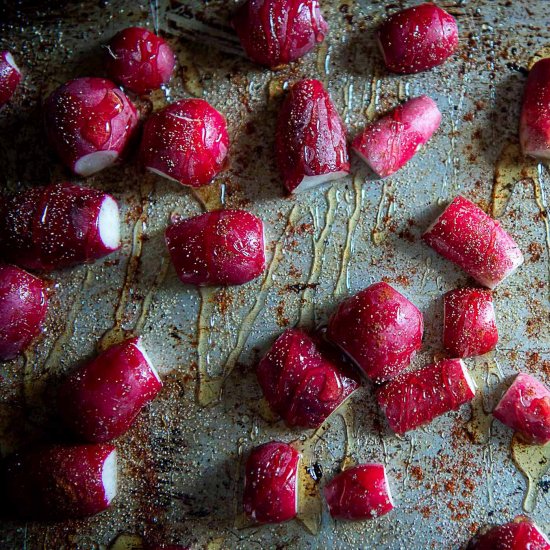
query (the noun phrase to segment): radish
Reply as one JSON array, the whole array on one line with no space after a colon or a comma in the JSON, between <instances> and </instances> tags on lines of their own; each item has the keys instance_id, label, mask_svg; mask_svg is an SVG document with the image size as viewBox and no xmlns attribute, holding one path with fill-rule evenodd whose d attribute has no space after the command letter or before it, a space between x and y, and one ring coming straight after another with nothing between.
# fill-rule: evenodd
<instances>
[{"instance_id":1,"label":"radish","mask_svg":"<svg viewBox=\"0 0 550 550\"><path fill-rule=\"evenodd\" d=\"M7 51L2 51L0 54L0 107L9 101L15 92L15 91L21 80L22 76L20 71L11 53Z\"/></svg>"},{"instance_id":2,"label":"radish","mask_svg":"<svg viewBox=\"0 0 550 550\"><path fill-rule=\"evenodd\" d=\"M265 268L264 231L262 221L252 214L241 210L217 210L183 220L177 221L167 228L165 235L167 246L176 271L182 282L202 286L225 285L240 285L252 280L261 275Z\"/></svg>"},{"instance_id":3,"label":"radish","mask_svg":"<svg viewBox=\"0 0 550 550\"><path fill-rule=\"evenodd\" d=\"M223 169L229 146L229 140L224 116L202 99L184 99L176 102L153 114L145 123L140 150L140 158L142 163L149 171L187 186L200 187L208 184Z\"/></svg>"},{"instance_id":4,"label":"radish","mask_svg":"<svg viewBox=\"0 0 550 550\"><path fill-rule=\"evenodd\" d=\"M403 373L380 388L377 393L378 403L385 414L389 425L394 432L401 434L430 422L435 418L452 410L456 410L463 404L473 399L475 392L475 385L461 359L446 359L418 370Z\"/></svg>"},{"instance_id":5,"label":"radish","mask_svg":"<svg viewBox=\"0 0 550 550\"><path fill-rule=\"evenodd\" d=\"M25 350L34 338L40 333L42 323L46 315L48 301L46 284L40 279L15 266L0 264L0 360L4 361L12 359Z\"/></svg>"},{"instance_id":6,"label":"radish","mask_svg":"<svg viewBox=\"0 0 550 550\"><path fill-rule=\"evenodd\" d=\"M519 373L513 383L500 400L493 412L493 416L509 427L518 432L527 443L544 445L550 441L550 390L541 382L529 374Z\"/></svg>"},{"instance_id":7,"label":"radish","mask_svg":"<svg viewBox=\"0 0 550 550\"><path fill-rule=\"evenodd\" d=\"M454 53L458 46L458 29L455 19L448 13L432 3L425 3L398 12L389 17L379 28L377 32L377 39L387 68L392 72L406 74L418 73L432 68L443 63L450 56Z\"/></svg>"},{"instance_id":8,"label":"radish","mask_svg":"<svg viewBox=\"0 0 550 550\"><path fill-rule=\"evenodd\" d=\"M257 367L257 376L265 397L273 410L283 418L289 427L317 428L358 388L358 382L340 371L336 363L323 353L315 340L299 329L289 329L279 337Z\"/></svg>"},{"instance_id":9,"label":"radish","mask_svg":"<svg viewBox=\"0 0 550 550\"><path fill-rule=\"evenodd\" d=\"M117 492L117 456L114 446L106 444L63 446L47 446L16 454L8 459L5 474L8 502L19 516L38 519L58 519L79 518L94 515L108 508Z\"/></svg>"},{"instance_id":10,"label":"radish","mask_svg":"<svg viewBox=\"0 0 550 550\"><path fill-rule=\"evenodd\" d=\"M537 62L531 69L528 76L523 98L523 104L520 122L520 141L523 153L541 160L550 160L550 58L545 58Z\"/></svg>"},{"instance_id":11,"label":"radish","mask_svg":"<svg viewBox=\"0 0 550 550\"><path fill-rule=\"evenodd\" d=\"M79 78L68 82L56 89L45 101L45 120L47 136L51 146L65 165L78 175L86 177L114 165L124 152L137 126L138 116L135 107L122 91L109 80L98 78Z\"/></svg>"},{"instance_id":12,"label":"radish","mask_svg":"<svg viewBox=\"0 0 550 550\"><path fill-rule=\"evenodd\" d=\"M278 523L290 520L296 516L297 510L297 496L298 466L301 456L299 452L286 443L273 441L259 446L253 449L246 463L243 500L244 513L252 520L257 523Z\"/></svg>"},{"instance_id":13,"label":"radish","mask_svg":"<svg viewBox=\"0 0 550 550\"><path fill-rule=\"evenodd\" d=\"M446 350L454 357L469 357L482 355L494 349L498 342L498 332L493 304L492 294L489 290L473 288L462 288L447 292L444 296L444 320L443 343Z\"/></svg>"},{"instance_id":14,"label":"radish","mask_svg":"<svg viewBox=\"0 0 550 550\"><path fill-rule=\"evenodd\" d=\"M331 516L336 519L353 520L364 520L377 518L390 512L394 507L384 465L377 463L357 465L338 474L324 489L324 494Z\"/></svg>"},{"instance_id":15,"label":"radish","mask_svg":"<svg viewBox=\"0 0 550 550\"><path fill-rule=\"evenodd\" d=\"M111 347L74 372L61 387L59 395L59 411L65 423L80 439L91 442L106 442L118 437L127 432L144 406L154 398L163 386L160 378L142 346L140 338L132 338Z\"/></svg>"},{"instance_id":16,"label":"radish","mask_svg":"<svg viewBox=\"0 0 550 550\"><path fill-rule=\"evenodd\" d=\"M290 193L304 191L330 181L339 179L349 174L350 168L346 139L346 129L321 81L309 79L297 82L291 89L283 104L278 117L276 133L276 158L286 188Z\"/></svg>"},{"instance_id":17,"label":"radish","mask_svg":"<svg viewBox=\"0 0 550 550\"><path fill-rule=\"evenodd\" d=\"M0 203L0 254L7 260L29 269L36 269L49 271L96 260L120 249L120 226L118 205L114 198L98 190L77 186L66 183L34 188L16 194Z\"/></svg>"},{"instance_id":18,"label":"radish","mask_svg":"<svg viewBox=\"0 0 550 550\"><path fill-rule=\"evenodd\" d=\"M372 124L367 125L364 131L355 138L352 144L353 149L370 167L381 178L389 176L406 164L431 137L438 127L441 121L441 114L435 102L427 96L420 96L400 105L388 114Z\"/></svg>"},{"instance_id":19,"label":"radish","mask_svg":"<svg viewBox=\"0 0 550 550\"><path fill-rule=\"evenodd\" d=\"M141 27L129 27L117 33L107 45L106 64L107 71L112 79L129 90L138 94L143 94L159 88L169 81L174 69L176 60L172 50L165 40L146 29Z\"/></svg>"},{"instance_id":20,"label":"radish","mask_svg":"<svg viewBox=\"0 0 550 550\"><path fill-rule=\"evenodd\" d=\"M232 22L243 48L250 59L257 63L275 69L279 68L303 56L324 40L328 30L328 26L321 13L318 0L247 0L238 11Z\"/></svg>"},{"instance_id":21,"label":"radish","mask_svg":"<svg viewBox=\"0 0 550 550\"><path fill-rule=\"evenodd\" d=\"M507 277L513 273L523 262L523 256L517 245L510 235L501 227L499 223L470 201L458 195L450 204L439 217L435 220L422 237L425 242L445 258L455 263L478 282L492 290Z\"/></svg>"},{"instance_id":22,"label":"radish","mask_svg":"<svg viewBox=\"0 0 550 550\"><path fill-rule=\"evenodd\" d=\"M417 350L421 347L423 331L423 317L421 312L405 297L385 282L380 282L372 285L342 302L329 321L327 338L336 344L358 365L368 378L376 382L381 382L394 377L409 365Z\"/></svg>"}]
</instances>

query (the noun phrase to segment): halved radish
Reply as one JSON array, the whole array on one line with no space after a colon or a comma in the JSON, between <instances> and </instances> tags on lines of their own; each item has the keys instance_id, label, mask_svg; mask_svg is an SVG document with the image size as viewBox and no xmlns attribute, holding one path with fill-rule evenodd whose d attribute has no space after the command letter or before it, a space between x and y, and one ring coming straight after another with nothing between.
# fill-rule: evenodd
<instances>
[{"instance_id":1,"label":"halved radish","mask_svg":"<svg viewBox=\"0 0 550 550\"><path fill-rule=\"evenodd\" d=\"M0 107L10 100L21 80L22 76L20 71L12 55L9 51L2 51L0 54Z\"/></svg>"},{"instance_id":2,"label":"halved radish","mask_svg":"<svg viewBox=\"0 0 550 550\"><path fill-rule=\"evenodd\" d=\"M483 531L474 538L468 545L466 550L550 550L550 541L541 529L529 518L522 516L518 516L511 522L488 529Z\"/></svg>"}]
</instances>

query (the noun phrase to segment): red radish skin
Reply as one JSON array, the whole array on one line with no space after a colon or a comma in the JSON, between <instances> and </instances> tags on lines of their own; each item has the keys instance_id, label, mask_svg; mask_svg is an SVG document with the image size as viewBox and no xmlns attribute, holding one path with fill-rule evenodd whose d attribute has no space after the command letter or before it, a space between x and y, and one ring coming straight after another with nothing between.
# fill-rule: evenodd
<instances>
[{"instance_id":1,"label":"red radish skin","mask_svg":"<svg viewBox=\"0 0 550 550\"><path fill-rule=\"evenodd\" d=\"M327 338L337 345L356 363L370 380L380 382L393 378L409 365L417 350L421 347L423 331L423 317L421 312L405 297L385 282L380 282L372 285L342 302L329 321Z\"/></svg>"},{"instance_id":2,"label":"red radish skin","mask_svg":"<svg viewBox=\"0 0 550 550\"><path fill-rule=\"evenodd\" d=\"M550 550L550 541L536 524L528 518L520 516L511 522L498 526L496 526L480 535L477 535L468 545L467 550Z\"/></svg>"},{"instance_id":3,"label":"red radish skin","mask_svg":"<svg viewBox=\"0 0 550 550\"><path fill-rule=\"evenodd\" d=\"M186 186L199 187L209 184L216 175L223 169L228 151L229 139L224 116L203 99L184 99L176 102L153 114L145 123L140 150L140 158L143 166L152 172Z\"/></svg>"},{"instance_id":4,"label":"red radish skin","mask_svg":"<svg viewBox=\"0 0 550 550\"><path fill-rule=\"evenodd\" d=\"M285 423L290 427L317 428L359 387L357 381L345 375L331 359L325 355L315 341L304 332L297 329L289 329L279 337L257 367L257 376L264 395L273 410L284 419Z\"/></svg>"},{"instance_id":5,"label":"red radish skin","mask_svg":"<svg viewBox=\"0 0 550 550\"><path fill-rule=\"evenodd\" d=\"M365 520L374 519L390 512L394 507L384 465L377 463L369 463L355 466L340 473L324 487L324 494L331 516L336 519L351 520Z\"/></svg>"},{"instance_id":6,"label":"red radish skin","mask_svg":"<svg viewBox=\"0 0 550 550\"><path fill-rule=\"evenodd\" d=\"M94 261L120 249L120 226L118 205L114 198L98 190L64 183L34 188L16 194L0 203L0 256L25 268L49 271Z\"/></svg>"},{"instance_id":7,"label":"red radish skin","mask_svg":"<svg viewBox=\"0 0 550 550\"><path fill-rule=\"evenodd\" d=\"M270 523L279 523L293 519L297 513L297 497L298 465L301 457L300 453L286 443L273 441L259 446L253 449L246 463L243 502L244 512L253 522L261 524Z\"/></svg>"},{"instance_id":8,"label":"red radish skin","mask_svg":"<svg viewBox=\"0 0 550 550\"><path fill-rule=\"evenodd\" d=\"M550 441L550 390L541 382L529 374L520 373L498 403L493 413L494 417L520 434L523 439L528 443L544 445Z\"/></svg>"},{"instance_id":9,"label":"red radish skin","mask_svg":"<svg viewBox=\"0 0 550 550\"><path fill-rule=\"evenodd\" d=\"M109 43L106 49L106 67L110 77L125 88L137 94L143 94L159 88L170 80L175 66L175 55L166 41L152 32L142 27L129 27L117 33Z\"/></svg>"},{"instance_id":10,"label":"red radish skin","mask_svg":"<svg viewBox=\"0 0 550 550\"><path fill-rule=\"evenodd\" d=\"M0 361L11 360L25 350L41 331L41 327L47 312L48 297L46 284L40 279L15 266L0 264Z\"/></svg>"},{"instance_id":11,"label":"red radish skin","mask_svg":"<svg viewBox=\"0 0 550 550\"><path fill-rule=\"evenodd\" d=\"M516 270L523 262L523 256L517 244L507 232L500 226L499 222L489 216L475 204L458 195L450 204L440 216L435 220L422 237L425 242L446 259L456 264L479 283L489 288L493 289Z\"/></svg>"},{"instance_id":12,"label":"red radish skin","mask_svg":"<svg viewBox=\"0 0 550 550\"><path fill-rule=\"evenodd\" d=\"M140 411L155 397L162 387L160 378L147 356L141 344L140 338L132 338L119 344L114 345L74 372L61 387L59 395L59 409L61 418L76 436L85 441L96 443L107 442L124 434L130 429Z\"/></svg>"},{"instance_id":13,"label":"red radish skin","mask_svg":"<svg viewBox=\"0 0 550 550\"><path fill-rule=\"evenodd\" d=\"M42 447L12 456L8 460L6 470L7 495L10 506L18 515L27 518L60 520L92 516L108 508L116 494L117 488L117 458L114 446L106 444L96 445L58 446Z\"/></svg>"},{"instance_id":14,"label":"red radish skin","mask_svg":"<svg viewBox=\"0 0 550 550\"><path fill-rule=\"evenodd\" d=\"M339 179L349 174L350 166L346 140L346 129L328 93L320 81L311 79L297 82L291 89L284 101L279 113L276 131L276 159L286 188L290 193L304 191L327 182Z\"/></svg>"},{"instance_id":15,"label":"red radish skin","mask_svg":"<svg viewBox=\"0 0 550 550\"><path fill-rule=\"evenodd\" d=\"M484 289L472 288L462 288L447 292L444 296L444 320L443 343L444 347L452 357L464 358L482 355L494 350L498 342L498 332L493 304L492 292Z\"/></svg>"},{"instance_id":16,"label":"red radish skin","mask_svg":"<svg viewBox=\"0 0 550 550\"><path fill-rule=\"evenodd\" d=\"M328 30L328 26L321 13L318 0L248 0L240 8L233 20L233 25L248 57L256 63L273 68L279 68L303 56L324 40Z\"/></svg>"},{"instance_id":17,"label":"red radish skin","mask_svg":"<svg viewBox=\"0 0 550 550\"><path fill-rule=\"evenodd\" d=\"M455 19L448 13L432 3L426 3L397 12L389 17L378 29L377 38L386 66L393 73L410 74L425 71L441 64L456 51L458 44L458 29Z\"/></svg>"},{"instance_id":18,"label":"red radish skin","mask_svg":"<svg viewBox=\"0 0 550 550\"><path fill-rule=\"evenodd\" d=\"M16 89L20 82L22 77L21 73L11 53L7 51L2 51L0 54L0 107L2 106L10 100L14 94Z\"/></svg>"},{"instance_id":19,"label":"red radish skin","mask_svg":"<svg viewBox=\"0 0 550 550\"><path fill-rule=\"evenodd\" d=\"M524 154L542 160L550 160L550 58L546 58L536 62L529 73L523 97L523 104L520 122L520 142Z\"/></svg>"},{"instance_id":20,"label":"red radish skin","mask_svg":"<svg viewBox=\"0 0 550 550\"><path fill-rule=\"evenodd\" d=\"M174 266L179 277L183 283L202 286L225 285L239 285L250 281L261 275L265 269L264 229L262 220L250 213L239 210L217 210L183 220L177 221L167 228L165 235L166 243Z\"/></svg>"},{"instance_id":21,"label":"red radish skin","mask_svg":"<svg viewBox=\"0 0 550 550\"><path fill-rule=\"evenodd\" d=\"M384 178L394 173L407 163L430 138L440 125L441 115L436 103L430 98L426 96L420 96L400 105L388 114L372 124L367 125L364 131L355 138L352 144L353 149L369 166L379 177Z\"/></svg>"},{"instance_id":22,"label":"red radish skin","mask_svg":"<svg viewBox=\"0 0 550 550\"><path fill-rule=\"evenodd\" d=\"M122 91L109 80L98 78L79 78L68 82L55 90L45 101L45 122L47 136L51 146L65 165L76 174L86 177L114 165L124 153L138 123L138 116L135 107Z\"/></svg>"},{"instance_id":23,"label":"red radish skin","mask_svg":"<svg viewBox=\"0 0 550 550\"><path fill-rule=\"evenodd\" d=\"M435 418L453 410L457 410L463 404L473 399L475 392L475 385L461 359L446 359L418 370L403 373L380 388L377 393L378 403L385 415L392 430L398 434L402 434L430 422Z\"/></svg>"}]
</instances>

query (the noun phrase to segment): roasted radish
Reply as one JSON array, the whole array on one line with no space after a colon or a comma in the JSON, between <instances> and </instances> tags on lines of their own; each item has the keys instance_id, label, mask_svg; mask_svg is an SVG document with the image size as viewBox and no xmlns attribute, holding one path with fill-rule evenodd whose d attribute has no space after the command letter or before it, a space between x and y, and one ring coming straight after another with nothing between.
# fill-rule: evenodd
<instances>
[{"instance_id":1,"label":"roasted radish","mask_svg":"<svg viewBox=\"0 0 550 550\"><path fill-rule=\"evenodd\" d=\"M523 263L523 256L517 245L510 235L500 226L499 222L489 216L477 206L459 195L450 204L439 217L435 220L422 237L425 242L445 258L455 263L478 282L488 288L493 289L516 270Z\"/></svg>"},{"instance_id":2,"label":"roasted radish","mask_svg":"<svg viewBox=\"0 0 550 550\"><path fill-rule=\"evenodd\" d=\"M0 360L4 361L12 359L22 352L40 332L42 323L46 315L48 301L46 284L40 279L14 266L0 264Z\"/></svg>"},{"instance_id":3,"label":"roasted radish","mask_svg":"<svg viewBox=\"0 0 550 550\"><path fill-rule=\"evenodd\" d=\"M438 127L441 121L441 114L435 102L427 96L422 96L408 101L374 123L367 125L364 131L355 138L352 144L353 149L368 165L381 178L389 176L404 166L431 137Z\"/></svg>"},{"instance_id":4,"label":"roasted radish","mask_svg":"<svg viewBox=\"0 0 550 550\"><path fill-rule=\"evenodd\" d=\"M357 382L342 372L336 364L320 348L319 344L301 330L289 329L278 338L269 351L260 362L257 369L257 376L265 397L273 410L282 417L289 427L298 426L306 428L315 428L322 424L325 419L347 399L358 386Z\"/></svg>"},{"instance_id":5,"label":"roasted radish","mask_svg":"<svg viewBox=\"0 0 550 550\"><path fill-rule=\"evenodd\" d=\"M340 179L349 173L350 167L346 141L346 130L343 123L322 83L317 80L301 80L292 87L281 108L278 118L276 133L276 158L286 188L290 193L303 191L330 181Z\"/></svg>"},{"instance_id":6,"label":"roasted radish","mask_svg":"<svg viewBox=\"0 0 550 550\"><path fill-rule=\"evenodd\" d=\"M144 406L153 399L162 387L162 382L144 350L139 338L132 338L119 344L114 345L74 372L63 385L59 394L59 408L62 419L75 435L83 440L91 442L106 442L122 435L129 429Z\"/></svg>"},{"instance_id":7,"label":"roasted radish","mask_svg":"<svg viewBox=\"0 0 550 550\"><path fill-rule=\"evenodd\" d=\"M376 463L358 465L348 469L337 475L324 489L324 494L331 516L337 519L352 520L364 520L377 518L390 512L394 507L384 465Z\"/></svg>"},{"instance_id":8,"label":"roasted radish","mask_svg":"<svg viewBox=\"0 0 550 550\"><path fill-rule=\"evenodd\" d=\"M8 460L5 475L8 501L13 510L22 517L37 519L62 519L86 517L99 513L109 507L117 492L117 460L115 448L107 443L96 445L66 446L54 446L42 447L12 456Z\"/></svg>"},{"instance_id":9,"label":"roasted radish","mask_svg":"<svg viewBox=\"0 0 550 550\"><path fill-rule=\"evenodd\" d=\"M494 349L498 342L498 333L493 305L492 292L484 289L470 288L462 288L447 292L444 296L444 319L443 344L446 350L454 357L462 358L482 355Z\"/></svg>"},{"instance_id":10,"label":"roasted radish","mask_svg":"<svg viewBox=\"0 0 550 550\"><path fill-rule=\"evenodd\" d=\"M378 42L387 68L392 72L406 74L416 73L430 69L441 64L454 53L458 45L458 29L455 19L448 13L432 3L426 3L397 12L389 17L379 28L377 34Z\"/></svg>"},{"instance_id":11,"label":"roasted radish","mask_svg":"<svg viewBox=\"0 0 550 550\"><path fill-rule=\"evenodd\" d=\"M543 445L550 441L550 390L541 382L529 374L520 373L503 396L493 412L493 416L509 427L518 432L525 441L529 443Z\"/></svg>"},{"instance_id":12,"label":"roasted radish","mask_svg":"<svg viewBox=\"0 0 550 550\"><path fill-rule=\"evenodd\" d=\"M328 27L321 13L318 0L247 0L240 8L233 20L233 25L248 57L254 62L273 68L278 68L303 56L324 40Z\"/></svg>"},{"instance_id":13,"label":"roasted radish","mask_svg":"<svg viewBox=\"0 0 550 550\"><path fill-rule=\"evenodd\" d=\"M297 512L297 494L298 466L301 454L288 444L280 442L269 442L253 449L246 463L243 500L244 512L254 523L277 523L287 521L295 517Z\"/></svg>"},{"instance_id":14,"label":"roasted radish","mask_svg":"<svg viewBox=\"0 0 550 550\"><path fill-rule=\"evenodd\" d=\"M363 371L367 377L376 382L381 382L392 378L408 366L413 356L421 346L423 331L423 314L406 298L385 282L380 282L372 285L341 303L329 322L327 338L339 346Z\"/></svg>"},{"instance_id":15,"label":"roasted radish","mask_svg":"<svg viewBox=\"0 0 550 550\"><path fill-rule=\"evenodd\" d=\"M15 62L15 61L11 53L7 51L2 51L0 54L0 107L10 100L21 80L21 73Z\"/></svg>"},{"instance_id":16,"label":"roasted radish","mask_svg":"<svg viewBox=\"0 0 550 550\"><path fill-rule=\"evenodd\" d=\"M187 186L196 187L207 185L223 169L229 146L229 141L225 118L203 99L184 99L169 105L149 118L145 124L140 149L140 158L143 166L152 172Z\"/></svg>"},{"instance_id":17,"label":"roasted radish","mask_svg":"<svg viewBox=\"0 0 550 550\"><path fill-rule=\"evenodd\" d=\"M46 132L51 146L65 165L77 175L89 176L115 164L124 152L137 125L138 119L137 112L133 104L113 82L100 78L79 78L68 82L55 90L45 101L45 118Z\"/></svg>"},{"instance_id":18,"label":"roasted radish","mask_svg":"<svg viewBox=\"0 0 550 550\"><path fill-rule=\"evenodd\" d=\"M418 370L403 373L380 388L377 393L378 403L385 414L389 425L394 432L401 434L430 422L435 418L452 410L456 410L463 404L473 399L475 392L475 385L461 359L446 359Z\"/></svg>"},{"instance_id":19,"label":"roasted radish","mask_svg":"<svg viewBox=\"0 0 550 550\"><path fill-rule=\"evenodd\" d=\"M36 269L49 271L96 260L120 249L120 228L118 204L112 197L98 190L67 184L55 184L44 187L39 187L18 193L0 203L0 255L7 260L29 269Z\"/></svg>"},{"instance_id":20,"label":"roasted radish","mask_svg":"<svg viewBox=\"0 0 550 550\"><path fill-rule=\"evenodd\" d=\"M175 64L175 57L172 50L165 40L146 29L141 27L129 27L117 33L109 43L106 49L106 64L108 73L112 79L129 90L138 94L143 94L159 88L170 80Z\"/></svg>"},{"instance_id":21,"label":"roasted radish","mask_svg":"<svg viewBox=\"0 0 550 550\"><path fill-rule=\"evenodd\" d=\"M236 285L243 284L261 275L265 268L265 257L263 223L259 218L248 212L239 210L217 210L187 219L177 221L167 228L165 235L167 247L178 276L184 283L204 286L223 285Z\"/></svg>"}]
</instances>

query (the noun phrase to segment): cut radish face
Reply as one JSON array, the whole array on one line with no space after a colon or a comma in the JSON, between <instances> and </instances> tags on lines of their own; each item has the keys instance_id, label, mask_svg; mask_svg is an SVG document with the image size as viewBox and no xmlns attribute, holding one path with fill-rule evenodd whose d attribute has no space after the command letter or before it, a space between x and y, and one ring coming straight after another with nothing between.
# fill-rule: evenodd
<instances>
[{"instance_id":1,"label":"cut radish face","mask_svg":"<svg viewBox=\"0 0 550 550\"><path fill-rule=\"evenodd\" d=\"M378 402L385 415L392 430L400 435L430 422L435 418L452 410L456 410L463 404L473 399L475 392L475 385L461 359L447 359L415 371L403 373L380 388L377 393Z\"/></svg>"},{"instance_id":2,"label":"cut radish face","mask_svg":"<svg viewBox=\"0 0 550 550\"><path fill-rule=\"evenodd\" d=\"M156 371L145 354L138 338L133 338L113 346L79 369L65 382L60 391L59 398L60 415L66 424L78 437L91 442L102 442L109 441L124 434L131 426L142 408L154 398L162 387L162 383Z\"/></svg>"},{"instance_id":3,"label":"cut radish face","mask_svg":"<svg viewBox=\"0 0 550 550\"><path fill-rule=\"evenodd\" d=\"M528 518L523 516L519 516L513 521L500 526L496 526L477 535L467 546L467 550L550 550L550 541L543 532L533 521Z\"/></svg>"},{"instance_id":4,"label":"cut radish face","mask_svg":"<svg viewBox=\"0 0 550 550\"><path fill-rule=\"evenodd\" d=\"M124 152L137 125L138 120L137 111L126 95L109 80L98 78L80 78L68 82L55 90L45 101L45 117L46 131L50 144L65 165L78 175L86 177L114 164Z\"/></svg>"},{"instance_id":5,"label":"cut radish face","mask_svg":"<svg viewBox=\"0 0 550 550\"><path fill-rule=\"evenodd\" d=\"M550 390L538 380L531 375L519 373L513 383L503 396L493 412L493 416L509 427L518 432L526 442L540 445L544 445L550 441Z\"/></svg>"},{"instance_id":6,"label":"cut radish face","mask_svg":"<svg viewBox=\"0 0 550 550\"><path fill-rule=\"evenodd\" d=\"M395 376L409 365L417 350L421 348L423 329L423 314L406 298L385 282L372 285L341 303L329 322L327 337L338 346L358 365L368 378L376 382L382 382Z\"/></svg>"},{"instance_id":7,"label":"cut radish face","mask_svg":"<svg viewBox=\"0 0 550 550\"><path fill-rule=\"evenodd\" d=\"M285 186L290 193L303 191L326 182L337 180L349 174L350 167L346 141L346 129L322 83L317 80L302 80L294 85L285 100L279 114L276 133L276 151L277 161Z\"/></svg>"},{"instance_id":8,"label":"cut radish face","mask_svg":"<svg viewBox=\"0 0 550 550\"><path fill-rule=\"evenodd\" d=\"M286 443L278 442L270 442L253 449L246 463L243 502L244 512L253 521L257 523L278 523L290 520L296 516L297 510L297 498L298 466L301 456L296 450Z\"/></svg>"},{"instance_id":9,"label":"cut radish face","mask_svg":"<svg viewBox=\"0 0 550 550\"><path fill-rule=\"evenodd\" d=\"M93 261L109 254L120 248L120 226L118 205L112 197L98 190L67 184L56 184L22 192L4 200L0 207L0 253L5 258L28 269L53 270Z\"/></svg>"},{"instance_id":10,"label":"cut radish face","mask_svg":"<svg viewBox=\"0 0 550 550\"><path fill-rule=\"evenodd\" d=\"M31 342L40 332L42 323L46 315L48 302L46 285L42 280L14 266L0 264L0 360L4 361L12 359L26 349Z\"/></svg>"},{"instance_id":11,"label":"cut radish face","mask_svg":"<svg viewBox=\"0 0 550 550\"><path fill-rule=\"evenodd\" d=\"M352 520L365 520L374 519L390 512L394 507L384 465L376 463L358 465L348 469L337 475L324 489L324 494L331 516L337 519Z\"/></svg>"},{"instance_id":12,"label":"cut radish face","mask_svg":"<svg viewBox=\"0 0 550 550\"><path fill-rule=\"evenodd\" d=\"M22 75L16 64L14 59L10 52L6 51L2 51L0 54L0 107L10 100L21 80Z\"/></svg>"},{"instance_id":13,"label":"cut radish face","mask_svg":"<svg viewBox=\"0 0 550 550\"><path fill-rule=\"evenodd\" d=\"M513 273L523 262L523 256L517 245L510 235L500 226L499 222L489 216L473 203L458 195L445 210L433 223L421 238L437 252L460 267L468 274L481 284L492 290L507 277Z\"/></svg>"},{"instance_id":14,"label":"cut radish face","mask_svg":"<svg viewBox=\"0 0 550 550\"><path fill-rule=\"evenodd\" d=\"M430 138L437 129L441 121L441 114L435 102L427 96L422 96L408 101L377 121L367 126L363 132L354 139L352 148L370 167L379 177L386 177L392 174L405 165Z\"/></svg>"}]
</instances>

